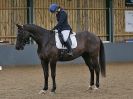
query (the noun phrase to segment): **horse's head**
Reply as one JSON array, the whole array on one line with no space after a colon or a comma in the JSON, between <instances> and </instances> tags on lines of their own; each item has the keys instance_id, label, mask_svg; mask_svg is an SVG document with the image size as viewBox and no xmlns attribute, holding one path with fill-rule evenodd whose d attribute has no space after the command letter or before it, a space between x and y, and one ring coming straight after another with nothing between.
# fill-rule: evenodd
<instances>
[{"instance_id":1,"label":"horse's head","mask_svg":"<svg viewBox=\"0 0 133 99\"><path fill-rule=\"evenodd\" d=\"M29 32L24 29L23 26L16 24L16 25L18 28L17 40L16 41L16 46L15 46L17 50L23 50L25 45L26 45L27 42L29 42L29 38L30 36Z\"/></svg>"}]
</instances>

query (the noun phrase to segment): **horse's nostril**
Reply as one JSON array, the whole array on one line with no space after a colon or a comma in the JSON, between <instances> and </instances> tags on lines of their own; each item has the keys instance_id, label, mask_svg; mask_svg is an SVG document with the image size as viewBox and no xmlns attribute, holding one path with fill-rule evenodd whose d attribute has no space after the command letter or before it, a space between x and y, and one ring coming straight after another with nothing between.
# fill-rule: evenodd
<instances>
[{"instance_id":1,"label":"horse's nostril","mask_svg":"<svg viewBox=\"0 0 133 99\"><path fill-rule=\"evenodd\" d=\"M18 49L20 48L16 47L15 46L16 50L20 50Z\"/></svg>"},{"instance_id":2,"label":"horse's nostril","mask_svg":"<svg viewBox=\"0 0 133 99\"><path fill-rule=\"evenodd\" d=\"M21 50L24 50L24 47L21 47Z\"/></svg>"},{"instance_id":3,"label":"horse's nostril","mask_svg":"<svg viewBox=\"0 0 133 99\"><path fill-rule=\"evenodd\" d=\"M15 46L16 50L20 50L21 49L17 46Z\"/></svg>"}]
</instances>

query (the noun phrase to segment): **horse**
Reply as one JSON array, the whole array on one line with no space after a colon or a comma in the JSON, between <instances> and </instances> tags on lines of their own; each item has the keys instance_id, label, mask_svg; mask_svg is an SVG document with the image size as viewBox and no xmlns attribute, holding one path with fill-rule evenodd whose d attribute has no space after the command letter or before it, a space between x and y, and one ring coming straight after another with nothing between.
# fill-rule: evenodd
<instances>
[{"instance_id":1,"label":"horse","mask_svg":"<svg viewBox=\"0 0 133 99\"><path fill-rule=\"evenodd\" d=\"M49 67L49 65L50 63L52 82L52 87L51 92L55 93L56 89L56 65L57 61L69 61L77 58L81 56L84 60L90 71L90 80L89 89L99 89L99 76L101 71L101 75L104 77L106 76L106 72L105 55L104 46L102 40L97 36L93 33L86 31L81 32L77 32L75 36L76 36L77 42L77 47L73 49L73 56L72 56L65 54L61 55L61 50L56 47L55 36L55 32L51 30L48 30L34 24L26 24L22 25L16 24L18 33L17 32L16 44L15 46L16 50L23 50L27 42L29 42L29 38L33 39L36 43L38 46L37 52L40 59L43 70L44 76L44 86L42 90L41 89L40 94L45 93L47 92L48 88ZM94 75L96 75L96 82L94 82Z\"/></svg>"}]
</instances>

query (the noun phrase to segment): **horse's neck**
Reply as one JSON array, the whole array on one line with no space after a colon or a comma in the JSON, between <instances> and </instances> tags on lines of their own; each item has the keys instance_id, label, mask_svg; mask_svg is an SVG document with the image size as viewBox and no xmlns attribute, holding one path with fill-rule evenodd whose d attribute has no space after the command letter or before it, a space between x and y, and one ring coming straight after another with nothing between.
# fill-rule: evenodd
<instances>
[{"instance_id":1,"label":"horse's neck","mask_svg":"<svg viewBox=\"0 0 133 99\"><path fill-rule=\"evenodd\" d=\"M29 28L28 29L29 33L30 31L31 36L36 42L38 45L39 46L41 47L46 45L49 41L49 37L50 35L49 31L41 28L40 29L36 27L35 28L31 27Z\"/></svg>"},{"instance_id":2,"label":"horse's neck","mask_svg":"<svg viewBox=\"0 0 133 99\"><path fill-rule=\"evenodd\" d=\"M50 39L49 39L52 35L50 31L42 28L38 26L32 25L25 25L25 29L30 32L31 36L35 41L38 45L39 46L44 46L48 44L46 43L48 43Z\"/></svg>"}]
</instances>

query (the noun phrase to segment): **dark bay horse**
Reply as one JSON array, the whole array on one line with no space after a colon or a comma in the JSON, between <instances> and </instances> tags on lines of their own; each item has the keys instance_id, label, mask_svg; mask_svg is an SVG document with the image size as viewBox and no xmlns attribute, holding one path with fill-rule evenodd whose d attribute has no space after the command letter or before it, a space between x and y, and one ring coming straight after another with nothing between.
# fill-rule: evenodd
<instances>
[{"instance_id":1,"label":"dark bay horse","mask_svg":"<svg viewBox=\"0 0 133 99\"><path fill-rule=\"evenodd\" d=\"M53 31L49 30L47 30L39 26L32 24L26 24L22 26L17 24L18 30L16 45L16 49L19 50L23 50L25 45L28 40L29 42L29 37L30 37L38 44L38 48L37 52L39 57L41 61L42 66L44 73L44 89L39 92L44 93L48 90L48 84L49 68L49 64L50 62L51 72L51 76L53 81L53 85L51 91L51 92L55 92L56 88L56 83L55 79L56 75L56 65L57 61L67 61L72 60L79 57L80 56L82 56L84 60L90 71L90 76L91 74L90 80L90 84L89 88L92 89L92 86L95 85L95 89L98 89L99 87L99 76L100 72L103 77L105 77L106 73L106 70L104 48L103 44L99 37L95 36L94 34L87 31L76 33L77 44L78 44L76 48L74 49L73 50L73 56L70 56L66 54L65 53L63 57L60 57L60 51L61 50L57 49L55 41L55 34ZM94 83L94 72L96 75L96 83Z\"/></svg>"}]
</instances>

